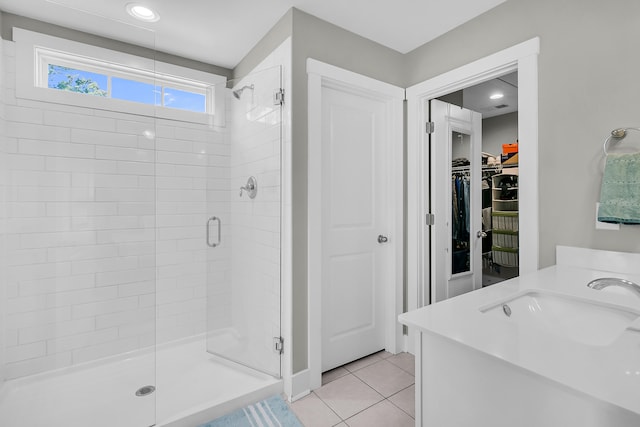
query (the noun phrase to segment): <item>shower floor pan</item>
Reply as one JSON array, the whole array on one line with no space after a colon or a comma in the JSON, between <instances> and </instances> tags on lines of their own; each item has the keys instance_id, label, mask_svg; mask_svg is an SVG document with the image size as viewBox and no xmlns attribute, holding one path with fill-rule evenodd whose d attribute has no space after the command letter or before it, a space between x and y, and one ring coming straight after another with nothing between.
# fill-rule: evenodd
<instances>
[{"instance_id":1,"label":"shower floor pan","mask_svg":"<svg viewBox=\"0 0 640 427\"><path fill-rule=\"evenodd\" d=\"M0 427L49 427L54 426L77 427L148 427L152 425L170 427L193 427L253 402L283 392L282 381L221 360L205 351L204 338L163 347L156 352L137 354L129 358L89 364L81 368L71 368L6 382L0 395ZM136 391L146 386L154 386L156 391L136 397Z\"/></svg>"}]
</instances>

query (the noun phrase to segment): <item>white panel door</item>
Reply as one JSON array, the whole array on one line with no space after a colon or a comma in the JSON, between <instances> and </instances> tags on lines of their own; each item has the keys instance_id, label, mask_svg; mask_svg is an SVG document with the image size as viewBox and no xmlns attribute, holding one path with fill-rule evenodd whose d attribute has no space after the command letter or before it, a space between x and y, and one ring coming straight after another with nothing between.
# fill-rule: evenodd
<instances>
[{"instance_id":1,"label":"white panel door","mask_svg":"<svg viewBox=\"0 0 640 427\"><path fill-rule=\"evenodd\" d=\"M431 245L432 263L432 279L431 302L433 303L465 293L482 287L482 239L481 176L482 114L437 100L431 100L431 119L435 127L431 140L431 199L432 211L435 215L435 222ZM466 157L471 163L467 166L458 167L455 173L452 167L452 159ZM468 193L464 203L456 203L461 191ZM455 178L462 178L465 183L456 187ZM465 211L465 215L458 215L458 209Z\"/></svg>"},{"instance_id":2,"label":"white panel door","mask_svg":"<svg viewBox=\"0 0 640 427\"><path fill-rule=\"evenodd\" d=\"M391 228L388 223L386 202L389 182L386 150L389 123L385 102L356 92L324 86L322 90L322 302L322 371L328 370L383 349L385 345L384 310L384 277L393 255L389 245L383 242Z\"/></svg>"}]
</instances>

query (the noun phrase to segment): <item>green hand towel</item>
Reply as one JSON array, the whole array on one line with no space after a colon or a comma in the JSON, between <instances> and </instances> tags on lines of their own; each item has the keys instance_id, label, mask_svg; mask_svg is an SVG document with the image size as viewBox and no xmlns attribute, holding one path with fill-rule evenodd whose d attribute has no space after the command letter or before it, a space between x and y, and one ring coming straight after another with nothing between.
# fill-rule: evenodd
<instances>
[{"instance_id":1,"label":"green hand towel","mask_svg":"<svg viewBox=\"0 0 640 427\"><path fill-rule=\"evenodd\" d=\"M603 180L601 189L600 204L598 212L598 221L611 223L632 224L640 224L640 153L626 154L611 154L607 155Z\"/></svg>"}]
</instances>

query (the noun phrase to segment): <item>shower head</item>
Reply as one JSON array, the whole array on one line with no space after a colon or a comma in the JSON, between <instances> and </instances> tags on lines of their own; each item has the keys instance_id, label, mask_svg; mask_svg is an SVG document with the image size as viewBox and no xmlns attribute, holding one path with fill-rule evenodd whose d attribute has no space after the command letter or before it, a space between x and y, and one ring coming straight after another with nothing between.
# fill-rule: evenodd
<instances>
[{"instance_id":1,"label":"shower head","mask_svg":"<svg viewBox=\"0 0 640 427\"><path fill-rule=\"evenodd\" d=\"M240 99L243 91L246 89L249 89L253 91L254 87L254 85L252 84L250 85L246 85L241 88L236 90L232 92L234 97L237 99Z\"/></svg>"}]
</instances>

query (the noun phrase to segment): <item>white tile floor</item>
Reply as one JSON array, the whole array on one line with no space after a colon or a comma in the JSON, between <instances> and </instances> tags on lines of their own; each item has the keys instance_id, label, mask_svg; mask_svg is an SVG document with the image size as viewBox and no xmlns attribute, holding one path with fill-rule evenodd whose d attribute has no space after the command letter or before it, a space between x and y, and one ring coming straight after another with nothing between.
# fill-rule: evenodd
<instances>
[{"instance_id":1,"label":"white tile floor","mask_svg":"<svg viewBox=\"0 0 640 427\"><path fill-rule=\"evenodd\" d=\"M383 351L353 362L323 374L323 386L306 397L295 402L290 406L305 427L390 427L414 427L415 406L414 402L415 384L414 357L406 352L394 355Z\"/></svg>"}]
</instances>

